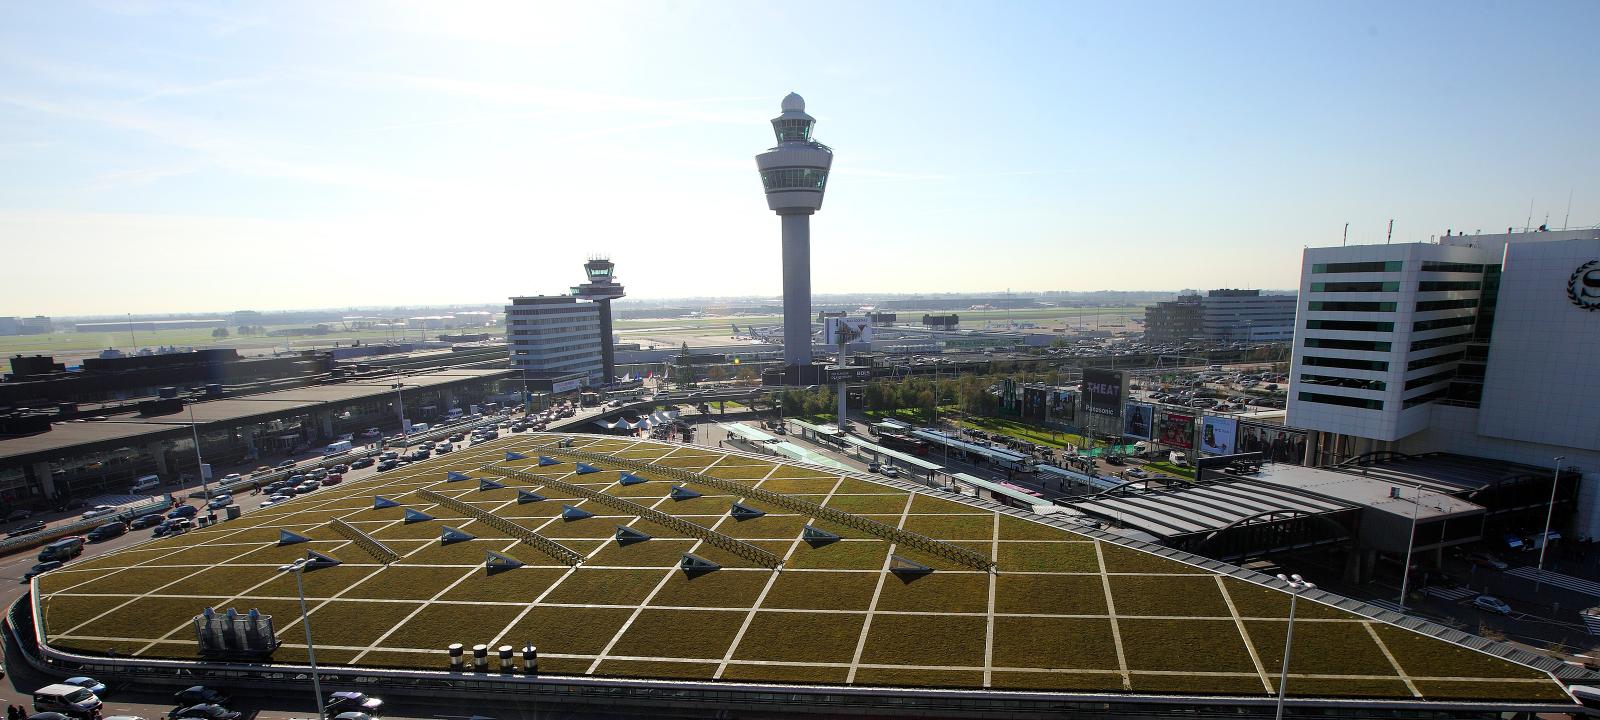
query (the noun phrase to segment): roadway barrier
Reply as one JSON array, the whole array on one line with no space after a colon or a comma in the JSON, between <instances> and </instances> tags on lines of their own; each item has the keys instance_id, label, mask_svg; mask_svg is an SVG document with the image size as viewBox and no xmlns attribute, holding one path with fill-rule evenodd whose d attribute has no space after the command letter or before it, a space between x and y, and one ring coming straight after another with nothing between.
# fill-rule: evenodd
<instances>
[{"instance_id":1,"label":"roadway barrier","mask_svg":"<svg viewBox=\"0 0 1600 720\"><path fill-rule=\"evenodd\" d=\"M127 523L140 516L163 512L174 505L176 500L169 496L134 506L122 511L95 518L81 520L21 536L0 541L0 555L6 555L19 550L40 546L60 538L82 533L114 520L120 520Z\"/></svg>"}]
</instances>

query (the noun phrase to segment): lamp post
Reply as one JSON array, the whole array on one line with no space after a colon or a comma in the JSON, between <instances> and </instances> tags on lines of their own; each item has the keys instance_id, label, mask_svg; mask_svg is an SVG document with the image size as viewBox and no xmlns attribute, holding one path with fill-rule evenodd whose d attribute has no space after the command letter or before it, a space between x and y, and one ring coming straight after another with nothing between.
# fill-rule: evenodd
<instances>
[{"instance_id":1,"label":"lamp post","mask_svg":"<svg viewBox=\"0 0 1600 720\"><path fill-rule=\"evenodd\" d=\"M316 663L309 616L307 610L303 585L303 572L309 560L302 558L291 564L278 567L279 572L293 572L295 575L307 647L316 707L319 720L325 718L319 674Z\"/></svg>"},{"instance_id":2,"label":"lamp post","mask_svg":"<svg viewBox=\"0 0 1600 720\"><path fill-rule=\"evenodd\" d=\"M203 497L210 498L206 473L200 446L200 439L198 433L197 424L195 419L193 398L190 398L188 406L197 460L197 471L202 481Z\"/></svg>"},{"instance_id":3,"label":"lamp post","mask_svg":"<svg viewBox=\"0 0 1600 720\"><path fill-rule=\"evenodd\" d=\"M397 411L400 420L402 433L402 447L409 447L408 432L409 428L405 416L403 404L403 395L402 393L403 383L395 383L390 386L397 391Z\"/></svg>"},{"instance_id":4,"label":"lamp post","mask_svg":"<svg viewBox=\"0 0 1600 720\"><path fill-rule=\"evenodd\" d=\"M1404 611L1408 586L1409 576L1416 529L1420 507L1421 485L1417 484L1414 488L1416 495L1413 499L1413 510L1411 521L1406 554L1402 570L1402 582L1398 604L1402 611Z\"/></svg>"},{"instance_id":5,"label":"lamp post","mask_svg":"<svg viewBox=\"0 0 1600 720\"><path fill-rule=\"evenodd\" d=\"M1298 595L1307 590L1315 589L1315 585L1306 581L1298 574L1287 576L1280 574L1277 578L1288 584L1291 593L1291 597L1284 652L1279 684L1275 718L1282 720L1284 711L1289 666L1292 644L1296 605Z\"/></svg>"},{"instance_id":6,"label":"lamp post","mask_svg":"<svg viewBox=\"0 0 1600 720\"><path fill-rule=\"evenodd\" d=\"M1549 504L1547 510L1547 516L1543 535L1541 539L1540 553L1537 568L1542 571L1546 553L1549 543L1549 537L1555 499L1564 456L1559 456L1555 459L1555 474L1552 480L1552 486Z\"/></svg>"},{"instance_id":7,"label":"lamp post","mask_svg":"<svg viewBox=\"0 0 1600 720\"><path fill-rule=\"evenodd\" d=\"M527 369L524 365L522 369L522 380L524 407L524 416L528 414L531 407L531 397L528 390L527 379Z\"/></svg>"}]
</instances>

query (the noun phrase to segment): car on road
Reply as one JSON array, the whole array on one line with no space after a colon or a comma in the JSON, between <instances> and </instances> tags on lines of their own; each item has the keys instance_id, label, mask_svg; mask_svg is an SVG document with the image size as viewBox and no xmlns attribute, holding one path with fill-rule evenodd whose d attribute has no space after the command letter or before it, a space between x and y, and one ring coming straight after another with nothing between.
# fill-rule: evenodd
<instances>
[{"instance_id":1,"label":"car on road","mask_svg":"<svg viewBox=\"0 0 1600 720\"><path fill-rule=\"evenodd\" d=\"M297 494L306 494L314 491L320 488L320 482L309 480L294 488Z\"/></svg>"},{"instance_id":2,"label":"car on road","mask_svg":"<svg viewBox=\"0 0 1600 720\"><path fill-rule=\"evenodd\" d=\"M344 474L349 472L351 466L341 463L329 468L329 474Z\"/></svg>"},{"instance_id":3,"label":"car on road","mask_svg":"<svg viewBox=\"0 0 1600 720\"><path fill-rule=\"evenodd\" d=\"M5 522L15 522L28 519L32 516L32 512L29 510L20 508L12 511L6 515Z\"/></svg>"},{"instance_id":4,"label":"car on road","mask_svg":"<svg viewBox=\"0 0 1600 720\"><path fill-rule=\"evenodd\" d=\"M111 539L122 535L126 533L128 529L127 525L120 521L112 521L99 526L90 531L86 535L87 539L92 542L99 542Z\"/></svg>"},{"instance_id":5,"label":"car on road","mask_svg":"<svg viewBox=\"0 0 1600 720\"><path fill-rule=\"evenodd\" d=\"M52 560L38 563L31 567L23 576L22 581L27 582L36 576L63 566L66 562L59 560Z\"/></svg>"},{"instance_id":6,"label":"car on road","mask_svg":"<svg viewBox=\"0 0 1600 720\"><path fill-rule=\"evenodd\" d=\"M83 676L77 676L62 681L62 684L72 685L86 689L98 696L103 696L107 690L107 686L91 677Z\"/></svg>"},{"instance_id":7,"label":"car on road","mask_svg":"<svg viewBox=\"0 0 1600 720\"><path fill-rule=\"evenodd\" d=\"M158 513L153 513L134 518L129 524L129 529L142 529L155 526L163 521L163 516Z\"/></svg>"},{"instance_id":8,"label":"car on road","mask_svg":"<svg viewBox=\"0 0 1600 720\"><path fill-rule=\"evenodd\" d=\"M199 704L225 704L231 700L231 696L218 690L204 686L196 685L174 693L175 706L187 707Z\"/></svg>"},{"instance_id":9,"label":"car on road","mask_svg":"<svg viewBox=\"0 0 1600 720\"><path fill-rule=\"evenodd\" d=\"M369 428L361 433L360 437L369 439L382 437L382 431L378 428Z\"/></svg>"},{"instance_id":10,"label":"car on road","mask_svg":"<svg viewBox=\"0 0 1600 720\"><path fill-rule=\"evenodd\" d=\"M17 537L40 531L45 529L47 525L43 520L39 520L13 528L7 532L7 537Z\"/></svg>"},{"instance_id":11,"label":"car on road","mask_svg":"<svg viewBox=\"0 0 1600 720\"><path fill-rule=\"evenodd\" d=\"M1124 471L1124 474L1129 477L1136 478L1146 478L1150 474L1141 468L1135 467Z\"/></svg>"},{"instance_id":12,"label":"car on road","mask_svg":"<svg viewBox=\"0 0 1600 720\"><path fill-rule=\"evenodd\" d=\"M344 478L343 474L335 473L330 473L322 482L323 485L328 486L336 485L342 482Z\"/></svg>"},{"instance_id":13,"label":"car on road","mask_svg":"<svg viewBox=\"0 0 1600 720\"><path fill-rule=\"evenodd\" d=\"M176 710L169 716L174 720L237 720L241 717L241 713L229 710L224 706L217 704L198 704L180 710Z\"/></svg>"},{"instance_id":14,"label":"car on road","mask_svg":"<svg viewBox=\"0 0 1600 720\"><path fill-rule=\"evenodd\" d=\"M307 474L308 479L320 481L326 478L329 473L326 469L318 468Z\"/></svg>"},{"instance_id":15,"label":"car on road","mask_svg":"<svg viewBox=\"0 0 1600 720\"><path fill-rule=\"evenodd\" d=\"M1467 556L1468 562L1476 566L1489 568L1500 571L1508 570L1509 564L1487 553L1475 553Z\"/></svg>"},{"instance_id":16,"label":"car on road","mask_svg":"<svg viewBox=\"0 0 1600 720\"><path fill-rule=\"evenodd\" d=\"M54 560L67 561L80 555L86 542L86 538L82 536L68 536L56 540L44 546L37 556L39 562Z\"/></svg>"},{"instance_id":17,"label":"car on road","mask_svg":"<svg viewBox=\"0 0 1600 720\"><path fill-rule=\"evenodd\" d=\"M234 501L231 495L226 495L224 496L220 496L208 502L206 507L210 510L220 510L226 507Z\"/></svg>"},{"instance_id":18,"label":"car on road","mask_svg":"<svg viewBox=\"0 0 1600 720\"><path fill-rule=\"evenodd\" d=\"M343 691L332 693L326 705L326 714L331 715L339 715L345 713L363 713L369 715L376 715L380 713L385 701L369 696L362 692Z\"/></svg>"},{"instance_id":19,"label":"car on road","mask_svg":"<svg viewBox=\"0 0 1600 720\"><path fill-rule=\"evenodd\" d=\"M899 477L900 472L897 467L891 465L887 465L882 467L881 473L886 477L895 478Z\"/></svg>"},{"instance_id":20,"label":"car on road","mask_svg":"<svg viewBox=\"0 0 1600 720\"><path fill-rule=\"evenodd\" d=\"M359 458L349 463L350 469L359 469L373 466L375 463L374 459L369 457L365 457L363 458Z\"/></svg>"},{"instance_id":21,"label":"car on road","mask_svg":"<svg viewBox=\"0 0 1600 720\"><path fill-rule=\"evenodd\" d=\"M222 485L239 481L243 479L239 473L231 473L225 476L219 481Z\"/></svg>"},{"instance_id":22,"label":"car on road","mask_svg":"<svg viewBox=\"0 0 1600 720\"><path fill-rule=\"evenodd\" d=\"M154 528L151 536L157 538L180 533L185 532L193 528L193 521L187 518L172 518Z\"/></svg>"},{"instance_id":23,"label":"car on road","mask_svg":"<svg viewBox=\"0 0 1600 720\"><path fill-rule=\"evenodd\" d=\"M90 519L116 513L118 509L115 505L98 505L83 513L81 517L85 519Z\"/></svg>"},{"instance_id":24,"label":"car on road","mask_svg":"<svg viewBox=\"0 0 1600 720\"><path fill-rule=\"evenodd\" d=\"M180 505L167 512L167 518L192 518L199 514L198 508L190 505Z\"/></svg>"},{"instance_id":25,"label":"car on road","mask_svg":"<svg viewBox=\"0 0 1600 720\"><path fill-rule=\"evenodd\" d=\"M389 459L378 464L376 470L378 472L384 472L395 469L399 466L399 460Z\"/></svg>"},{"instance_id":26,"label":"car on road","mask_svg":"<svg viewBox=\"0 0 1600 720\"><path fill-rule=\"evenodd\" d=\"M872 473L876 473L880 472L881 468L880 464L876 461L869 463L867 470Z\"/></svg>"},{"instance_id":27,"label":"car on road","mask_svg":"<svg viewBox=\"0 0 1600 720\"><path fill-rule=\"evenodd\" d=\"M282 469L287 468L291 468L296 465L296 461L292 459L288 459L290 460L285 460L277 464L276 468Z\"/></svg>"},{"instance_id":28,"label":"car on road","mask_svg":"<svg viewBox=\"0 0 1600 720\"><path fill-rule=\"evenodd\" d=\"M1503 615L1508 615L1512 612L1512 608L1505 602L1495 597L1487 595L1479 595L1473 599L1472 604L1479 609Z\"/></svg>"}]
</instances>

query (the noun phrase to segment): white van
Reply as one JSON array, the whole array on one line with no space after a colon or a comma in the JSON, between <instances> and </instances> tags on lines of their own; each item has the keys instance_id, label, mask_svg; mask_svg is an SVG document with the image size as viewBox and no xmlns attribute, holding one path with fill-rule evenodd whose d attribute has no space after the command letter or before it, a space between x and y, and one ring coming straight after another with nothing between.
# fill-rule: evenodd
<instances>
[{"instance_id":1,"label":"white van","mask_svg":"<svg viewBox=\"0 0 1600 720\"><path fill-rule=\"evenodd\" d=\"M154 491L162 484L159 475L147 475L138 478L131 487L131 494L142 494Z\"/></svg>"},{"instance_id":2,"label":"white van","mask_svg":"<svg viewBox=\"0 0 1600 720\"><path fill-rule=\"evenodd\" d=\"M342 440L330 444L325 447L323 451L323 456L331 456L351 451L353 446L352 442L348 440Z\"/></svg>"},{"instance_id":3,"label":"white van","mask_svg":"<svg viewBox=\"0 0 1600 720\"><path fill-rule=\"evenodd\" d=\"M51 684L35 691L33 704L36 712L52 712L85 717L89 717L95 714L102 704L101 700L88 689L72 685L62 684Z\"/></svg>"}]
</instances>

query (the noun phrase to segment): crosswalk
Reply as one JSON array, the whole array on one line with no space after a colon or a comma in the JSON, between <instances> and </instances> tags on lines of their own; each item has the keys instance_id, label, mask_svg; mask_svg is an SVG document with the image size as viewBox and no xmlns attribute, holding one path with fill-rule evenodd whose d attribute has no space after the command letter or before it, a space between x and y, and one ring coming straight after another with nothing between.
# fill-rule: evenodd
<instances>
[{"instance_id":1,"label":"crosswalk","mask_svg":"<svg viewBox=\"0 0 1600 720\"><path fill-rule=\"evenodd\" d=\"M1478 593L1470 589L1459 587L1439 587L1431 586L1424 588L1423 592L1428 596L1451 602L1459 601L1469 599L1475 597Z\"/></svg>"},{"instance_id":2,"label":"crosswalk","mask_svg":"<svg viewBox=\"0 0 1600 720\"><path fill-rule=\"evenodd\" d=\"M1524 566L1507 570L1506 574L1512 576L1597 597L1600 597L1600 583L1595 582L1550 571L1544 571L1532 566Z\"/></svg>"}]
</instances>

